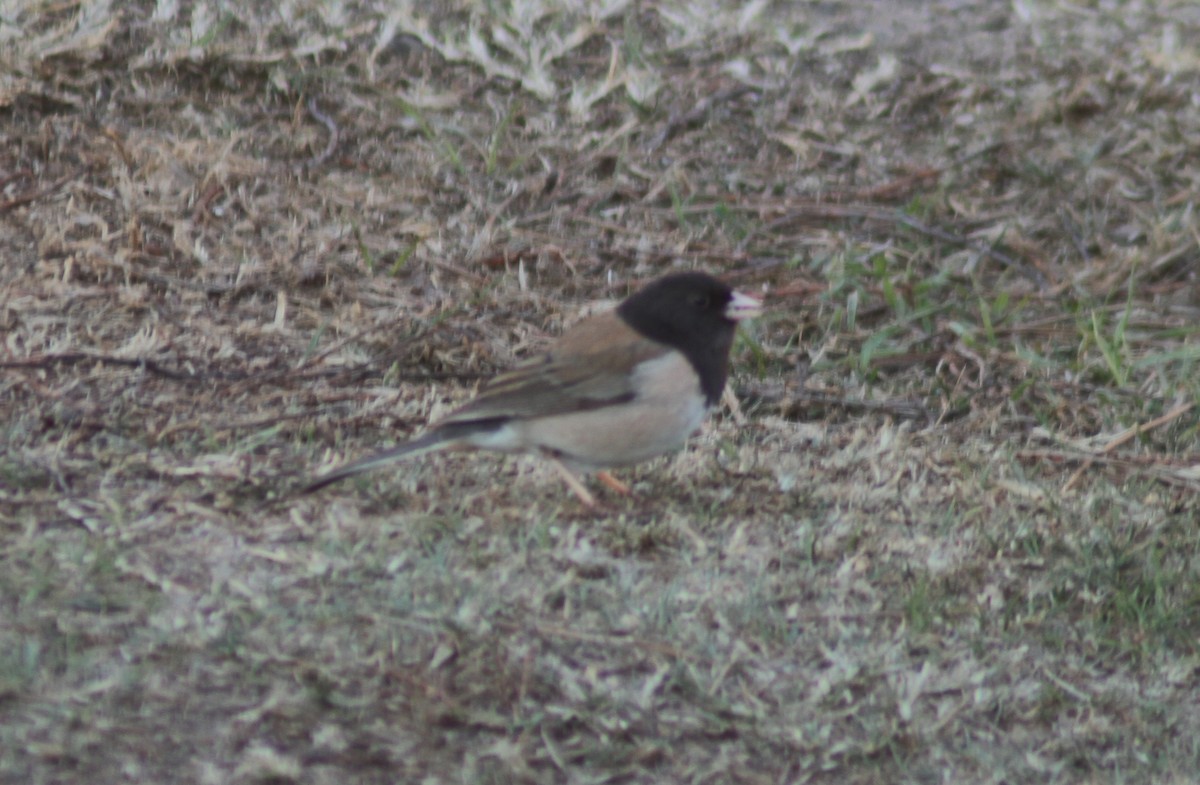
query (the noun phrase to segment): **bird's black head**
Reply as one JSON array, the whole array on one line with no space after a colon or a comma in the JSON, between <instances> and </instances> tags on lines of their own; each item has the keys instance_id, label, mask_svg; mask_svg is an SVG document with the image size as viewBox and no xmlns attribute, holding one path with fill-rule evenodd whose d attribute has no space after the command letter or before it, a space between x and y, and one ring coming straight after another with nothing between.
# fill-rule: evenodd
<instances>
[{"instance_id":1,"label":"bird's black head","mask_svg":"<svg viewBox=\"0 0 1200 785\"><path fill-rule=\"evenodd\" d=\"M703 392L709 405L715 405L726 383L730 350L733 342L737 321L758 314L759 301L732 290L728 285L705 273L685 272L665 276L650 283L624 301L617 309L619 316L640 334L674 348L686 356L699 376Z\"/></svg>"}]
</instances>

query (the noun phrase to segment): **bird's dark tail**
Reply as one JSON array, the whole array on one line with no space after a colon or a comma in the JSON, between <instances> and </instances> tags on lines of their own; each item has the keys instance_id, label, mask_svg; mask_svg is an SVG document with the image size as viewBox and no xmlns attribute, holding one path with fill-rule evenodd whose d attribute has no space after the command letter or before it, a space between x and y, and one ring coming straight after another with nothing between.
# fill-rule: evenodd
<instances>
[{"instance_id":1,"label":"bird's dark tail","mask_svg":"<svg viewBox=\"0 0 1200 785\"><path fill-rule=\"evenodd\" d=\"M439 449L453 446L456 442L451 434L436 429L413 440L340 467L315 478L299 491L305 494L312 493L328 485L346 478L378 468L408 457L412 457Z\"/></svg>"}]
</instances>

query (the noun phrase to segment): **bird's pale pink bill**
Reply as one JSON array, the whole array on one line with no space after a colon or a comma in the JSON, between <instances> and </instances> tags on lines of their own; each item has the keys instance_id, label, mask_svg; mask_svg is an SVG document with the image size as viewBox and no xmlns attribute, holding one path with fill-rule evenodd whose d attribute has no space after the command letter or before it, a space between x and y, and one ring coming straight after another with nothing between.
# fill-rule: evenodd
<instances>
[{"instance_id":1,"label":"bird's pale pink bill","mask_svg":"<svg viewBox=\"0 0 1200 785\"><path fill-rule=\"evenodd\" d=\"M726 306L724 316L732 321L740 321L755 318L762 314L763 308L761 300L741 292L734 291L729 302Z\"/></svg>"}]
</instances>

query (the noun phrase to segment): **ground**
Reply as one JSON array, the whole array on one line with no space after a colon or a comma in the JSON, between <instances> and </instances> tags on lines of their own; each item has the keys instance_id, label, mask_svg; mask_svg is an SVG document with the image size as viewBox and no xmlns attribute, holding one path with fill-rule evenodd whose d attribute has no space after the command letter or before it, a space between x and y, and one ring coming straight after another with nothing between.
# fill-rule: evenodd
<instances>
[{"instance_id":1,"label":"ground","mask_svg":"<svg viewBox=\"0 0 1200 785\"><path fill-rule=\"evenodd\" d=\"M12 0L0 17L0 782L586 783L1191 783L1200 767L1200 288L1200 49L1200 4L1104 0L735 2L396 3ZM580 317L669 269L704 269L764 298L769 312L739 335L727 404L683 453L619 473L636 492L589 512L536 459L439 454L301 496L295 492L313 473L402 440Z\"/></svg>"}]
</instances>

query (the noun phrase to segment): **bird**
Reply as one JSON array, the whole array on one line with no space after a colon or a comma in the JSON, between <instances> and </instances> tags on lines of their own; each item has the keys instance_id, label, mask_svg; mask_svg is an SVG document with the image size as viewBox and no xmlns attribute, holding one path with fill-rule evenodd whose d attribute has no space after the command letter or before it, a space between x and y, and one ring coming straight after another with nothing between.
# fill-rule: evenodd
<instances>
[{"instance_id":1,"label":"bird","mask_svg":"<svg viewBox=\"0 0 1200 785\"><path fill-rule=\"evenodd\" d=\"M473 399L431 426L417 438L318 475L302 489L307 494L346 478L439 449L470 449L539 454L550 461L579 500L590 509L597 501L578 476L591 473L612 490L628 496L629 489L606 470L635 464L682 448L720 398L728 377L730 355L738 323L762 314L762 302L705 273L692 271L664 275L643 286L613 309L584 319L563 333L549 348L482 384Z\"/></svg>"}]
</instances>

